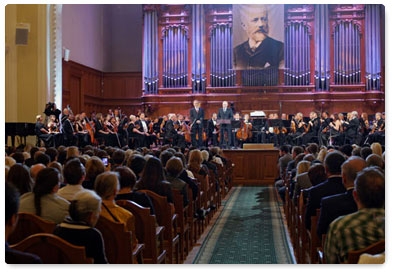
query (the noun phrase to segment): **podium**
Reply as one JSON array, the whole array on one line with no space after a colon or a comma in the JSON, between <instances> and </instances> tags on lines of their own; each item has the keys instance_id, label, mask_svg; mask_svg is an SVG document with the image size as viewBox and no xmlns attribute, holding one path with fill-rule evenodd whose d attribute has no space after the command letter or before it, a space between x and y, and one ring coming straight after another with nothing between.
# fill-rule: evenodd
<instances>
[{"instance_id":1,"label":"podium","mask_svg":"<svg viewBox=\"0 0 395 273\"><path fill-rule=\"evenodd\" d=\"M220 125L227 125L231 124L231 120L229 119L217 119L217 123Z\"/></svg>"}]
</instances>

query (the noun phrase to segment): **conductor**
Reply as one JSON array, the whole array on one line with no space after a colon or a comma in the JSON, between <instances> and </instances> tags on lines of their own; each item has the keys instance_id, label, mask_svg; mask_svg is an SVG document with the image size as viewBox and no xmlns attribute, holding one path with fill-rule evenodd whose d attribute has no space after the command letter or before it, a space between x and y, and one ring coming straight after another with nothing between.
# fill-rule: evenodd
<instances>
[{"instance_id":1,"label":"conductor","mask_svg":"<svg viewBox=\"0 0 395 273\"><path fill-rule=\"evenodd\" d=\"M190 109L190 118L191 122L190 126L191 130L191 140L192 146L197 147L202 147L203 145L202 135L203 133L203 127L204 111L200 106L200 101L196 100L193 101L193 106L195 106ZM196 140L196 136L197 134L197 138Z\"/></svg>"}]
</instances>

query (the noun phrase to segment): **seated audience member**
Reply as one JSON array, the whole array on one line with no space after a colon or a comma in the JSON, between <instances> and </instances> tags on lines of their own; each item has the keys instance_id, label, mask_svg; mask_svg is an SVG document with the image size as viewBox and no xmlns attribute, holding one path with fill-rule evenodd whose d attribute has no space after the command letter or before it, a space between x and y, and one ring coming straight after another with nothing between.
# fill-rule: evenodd
<instances>
[{"instance_id":1,"label":"seated audience member","mask_svg":"<svg viewBox=\"0 0 395 273\"><path fill-rule=\"evenodd\" d=\"M183 167L181 159L177 157L171 157L167 162L165 167L166 173L166 180L171 183L170 184L172 189L179 190L183 196L183 203L184 207L188 205L189 202L188 197L188 185L183 180L179 178L179 176L183 169Z\"/></svg>"},{"instance_id":2,"label":"seated audience member","mask_svg":"<svg viewBox=\"0 0 395 273\"><path fill-rule=\"evenodd\" d=\"M321 206L320 215L317 226L317 233L320 238L324 234L326 234L330 223L338 217L344 215L357 211L357 206L353 198L354 182L357 173L366 167L366 162L361 158L356 156L352 156L343 163L341 167L342 178L343 184L346 190L344 193L328 196L321 199Z\"/></svg>"},{"instance_id":3,"label":"seated audience member","mask_svg":"<svg viewBox=\"0 0 395 273\"><path fill-rule=\"evenodd\" d=\"M310 169L311 162L306 160L301 160L297 165L297 170L293 185L291 185L291 196L293 199L295 203L299 195L301 190L304 189L311 187L312 185L309 178L308 173L309 167ZM293 187L293 192L292 190Z\"/></svg>"},{"instance_id":4,"label":"seated audience member","mask_svg":"<svg viewBox=\"0 0 395 273\"><path fill-rule=\"evenodd\" d=\"M366 159L367 166L376 166L380 168L380 169L384 169L384 161L382 157L376 154L370 154Z\"/></svg>"},{"instance_id":5,"label":"seated audience member","mask_svg":"<svg viewBox=\"0 0 395 273\"><path fill-rule=\"evenodd\" d=\"M138 154L132 154L128 159L126 165L128 167L133 171L136 176L136 181L138 181L139 180L141 176L146 163L146 159L142 155Z\"/></svg>"},{"instance_id":6,"label":"seated audience member","mask_svg":"<svg viewBox=\"0 0 395 273\"><path fill-rule=\"evenodd\" d=\"M172 191L170 183L166 180L163 167L161 162L159 158L154 157L150 157L147 161L141 177L138 181L135 187L136 190L142 190L140 189L150 190L162 196L166 196L169 203L174 203L173 198Z\"/></svg>"},{"instance_id":7,"label":"seated audience member","mask_svg":"<svg viewBox=\"0 0 395 273\"><path fill-rule=\"evenodd\" d=\"M370 147L372 149L372 153L375 154L380 155L378 156L382 156L383 151L382 146L380 143L376 142L375 142L371 144Z\"/></svg>"},{"instance_id":8,"label":"seated audience member","mask_svg":"<svg viewBox=\"0 0 395 273\"><path fill-rule=\"evenodd\" d=\"M119 174L120 188L117 195L116 194L115 200L129 200L134 202L144 207L150 208L151 215L155 214L154 206L150 198L147 194L138 191L134 191L134 187L136 183L136 177L133 171L129 168L125 166L119 166L113 170Z\"/></svg>"},{"instance_id":9,"label":"seated audience member","mask_svg":"<svg viewBox=\"0 0 395 273\"><path fill-rule=\"evenodd\" d=\"M196 200L199 189L198 186L195 181L194 181L190 178L194 178L193 173L187 169L186 159L183 153L179 152L177 152L173 155L176 157L180 158L183 164L183 169L178 177L186 183L188 184L188 186L192 191L192 195L194 200ZM212 163L212 164L216 165L213 163Z\"/></svg>"},{"instance_id":10,"label":"seated audience member","mask_svg":"<svg viewBox=\"0 0 395 273\"><path fill-rule=\"evenodd\" d=\"M58 195L70 201L73 200L75 194L81 191L87 190L81 185L85 179L85 168L82 164L78 158L72 158L66 162L63 172L64 177L66 185L59 190Z\"/></svg>"},{"instance_id":11,"label":"seated audience member","mask_svg":"<svg viewBox=\"0 0 395 273\"><path fill-rule=\"evenodd\" d=\"M132 243L133 247L137 244L137 240L135 237L136 233L135 228L135 218L133 214L129 211L117 205L115 201L115 197L120 189L119 178L118 173L110 171L101 174L97 176L95 182L94 189L98 195L102 198L102 208L100 214L101 217L104 217L111 221L117 222L124 223L126 231L131 231L134 238Z\"/></svg>"},{"instance_id":12,"label":"seated audience member","mask_svg":"<svg viewBox=\"0 0 395 273\"><path fill-rule=\"evenodd\" d=\"M7 181L13 184L18 190L20 195L22 195L28 192L31 192L33 187L33 181L31 177L30 176L28 167L25 166L20 164L14 164L9 170L7 178Z\"/></svg>"},{"instance_id":13,"label":"seated audience member","mask_svg":"<svg viewBox=\"0 0 395 273\"><path fill-rule=\"evenodd\" d=\"M9 237L15 229L18 221L19 198L20 196L18 190L15 186L10 183L6 182L5 185L5 262L8 264L38 264L42 263L41 258L37 255L25 252L20 251L10 248L8 241Z\"/></svg>"},{"instance_id":14,"label":"seated audience member","mask_svg":"<svg viewBox=\"0 0 395 273\"><path fill-rule=\"evenodd\" d=\"M45 168L38 173L34 187L32 192L28 192L21 196L20 203L20 207L18 212L22 212L35 214L49 221L57 223L61 223L65 217L69 215L68 211L70 202L57 194L60 182L60 174L57 169L51 168Z\"/></svg>"},{"instance_id":15,"label":"seated audience member","mask_svg":"<svg viewBox=\"0 0 395 273\"><path fill-rule=\"evenodd\" d=\"M38 164L40 163L46 166L46 168L51 161L49 156L42 151L37 151L34 156L34 164Z\"/></svg>"},{"instance_id":16,"label":"seated audience member","mask_svg":"<svg viewBox=\"0 0 395 273\"><path fill-rule=\"evenodd\" d=\"M93 259L95 264L101 264L108 263L106 256L103 238L101 233L95 227L100 215L102 199L93 191L91 190L78 191L75 195L74 195L70 205L69 212L70 216L65 218L66 219L55 228L54 234L64 239L72 244L85 247L86 256Z\"/></svg>"},{"instance_id":17,"label":"seated audience member","mask_svg":"<svg viewBox=\"0 0 395 273\"><path fill-rule=\"evenodd\" d=\"M46 168L47 167L43 164L39 163L40 164L35 164L30 167L30 175L33 180L33 184L35 182L37 175L41 170Z\"/></svg>"},{"instance_id":18,"label":"seated audience member","mask_svg":"<svg viewBox=\"0 0 395 273\"><path fill-rule=\"evenodd\" d=\"M357 174L354 184L354 188L353 195L359 211L339 217L330 224L324 246L324 253L326 262L330 264L341 263L347 263L348 253L350 251L364 248L385 238L385 212L384 208L385 200L385 177L383 172L376 167L367 167Z\"/></svg>"},{"instance_id":19,"label":"seated audience member","mask_svg":"<svg viewBox=\"0 0 395 273\"><path fill-rule=\"evenodd\" d=\"M364 146L366 147L362 147L361 150L361 157L366 160L367 157L371 154L372 154L372 149L370 147Z\"/></svg>"},{"instance_id":20,"label":"seated audience member","mask_svg":"<svg viewBox=\"0 0 395 273\"><path fill-rule=\"evenodd\" d=\"M96 177L100 174L105 172L106 168L100 158L96 156L92 156L86 163L85 165L86 171L85 180L82 185L84 188L93 190Z\"/></svg>"},{"instance_id":21,"label":"seated audience member","mask_svg":"<svg viewBox=\"0 0 395 273\"><path fill-rule=\"evenodd\" d=\"M321 204L321 199L326 196L332 195L345 192L345 189L342 182L341 171L341 166L345 160L345 156L340 152L336 151L332 151L327 154L324 161L324 165L326 172L327 176L327 180L317 185L310 188L308 192L308 201L306 206L305 219L305 223L306 229L310 230L311 224L311 216L316 215L316 209L319 209Z\"/></svg>"},{"instance_id":22,"label":"seated audience member","mask_svg":"<svg viewBox=\"0 0 395 273\"><path fill-rule=\"evenodd\" d=\"M325 168L323 164L314 164L309 168L308 173L309 179L312 185L313 186L317 185L325 181L327 178L325 171Z\"/></svg>"},{"instance_id":23,"label":"seated audience member","mask_svg":"<svg viewBox=\"0 0 395 273\"><path fill-rule=\"evenodd\" d=\"M22 152L13 152L15 153L11 154L11 157L15 159L16 163L23 165L25 160L25 158Z\"/></svg>"},{"instance_id":24,"label":"seated audience member","mask_svg":"<svg viewBox=\"0 0 395 273\"><path fill-rule=\"evenodd\" d=\"M112 153L111 160L112 158L112 162L111 167L113 171L116 167L121 166L124 164L125 158L125 151L121 149L117 149Z\"/></svg>"}]
</instances>

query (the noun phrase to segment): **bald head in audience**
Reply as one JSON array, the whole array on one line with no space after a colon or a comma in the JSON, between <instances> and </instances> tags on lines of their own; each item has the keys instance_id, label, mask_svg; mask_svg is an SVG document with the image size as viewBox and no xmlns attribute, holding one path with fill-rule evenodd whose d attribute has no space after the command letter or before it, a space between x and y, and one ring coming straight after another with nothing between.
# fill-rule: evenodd
<instances>
[{"instance_id":1,"label":"bald head in audience","mask_svg":"<svg viewBox=\"0 0 395 273\"><path fill-rule=\"evenodd\" d=\"M366 162L361 157L357 156L351 156L343 163L341 167L342 172L342 180L345 188L348 189L354 187L354 181L358 172L362 170L366 167Z\"/></svg>"},{"instance_id":2,"label":"bald head in audience","mask_svg":"<svg viewBox=\"0 0 395 273\"><path fill-rule=\"evenodd\" d=\"M30 175L35 182L36 180L36 178L39 171L47 167L44 164L40 163L36 164L35 164L31 166L30 171Z\"/></svg>"}]
</instances>

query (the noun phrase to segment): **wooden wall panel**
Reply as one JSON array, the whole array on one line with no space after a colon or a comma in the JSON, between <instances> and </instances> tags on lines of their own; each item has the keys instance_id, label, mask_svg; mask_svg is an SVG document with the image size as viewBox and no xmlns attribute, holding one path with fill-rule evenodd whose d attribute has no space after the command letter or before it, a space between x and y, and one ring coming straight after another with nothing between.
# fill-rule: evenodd
<instances>
[{"instance_id":1,"label":"wooden wall panel","mask_svg":"<svg viewBox=\"0 0 395 273\"><path fill-rule=\"evenodd\" d=\"M89 113L93 111L105 113L110 109L120 108L127 115L150 109L146 114L153 117L161 116L170 113L181 113L188 116L194 99L200 100L205 111L205 118L210 119L212 112L217 112L225 99L233 106L235 111L244 113L262 109L267 115L274 112L279 113L294 114L301 111L306 117L312 111L322 112L326 110L330 113L339 112L346 112L354 110L371 114L385 111L385 93L381 91L366 91L363 85L343 86L332 87L330 91L324 92L314 90L314 86L299 86L295 87L285 86L259 87L237 87L215 88L209 87L206 94L191 94L190 88L159 89L160 95L142 95L141 84L142 73L138 72L128 73L105 73L71 62L63 62L63 106L70 105L74 112L85 111ZM79 81L79 84L74 84L74 90L70 89L72 81Z\"/></svg>"}]
</instances>

